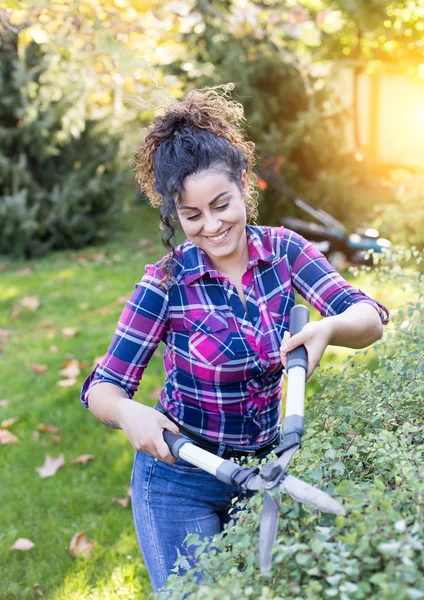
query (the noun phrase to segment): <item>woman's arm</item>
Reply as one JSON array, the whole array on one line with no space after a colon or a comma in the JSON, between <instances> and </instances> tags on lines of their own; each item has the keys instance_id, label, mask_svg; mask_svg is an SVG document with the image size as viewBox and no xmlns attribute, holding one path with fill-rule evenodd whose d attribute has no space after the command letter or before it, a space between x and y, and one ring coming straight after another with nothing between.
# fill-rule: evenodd
<instances>
[{"instance_id":1,"label":"woman's arm","mask_svg":"<svg viewBox=\"0 0 424 600\"><path fill-rule=\"evenodd\" d=\"M383 331L383 326L379 314L370 304L360 302L351 306L341 314L325 318L322 322L324 327L329 329L329 345L343 346L355 349L360 349L368 346L382 337Z\"/></svg>"},{"instance_id":2,"label":"woman's arm","mask_svg":"<svg viewBox=\"0 0 424 600\"><path fill-rule=\"evenodd\" d=\"M140 450L148 453L163 461L173 464L176 460L172 455L163 437L163 430L166 429L178 435L179 431L178 427L159 411L130 399L120 387L106 382L102 382L93 387L89 392L88 396L89 410L98 420L108 427L115 429L122 429L135 450Z\"/></svg>"},{"instance_id":3,"label":"woman's arm","mask_svg":"<svg viewBox=\"0 0 424 600\"><path fill-rule=\"evenodd\" d=\"M308 323L301 332L291 337L287 331L284 335L280 351L282 364L286 367L287 353L301 345L305 345L308 355L308 368L307 377L308 379L320 361L325 350L328 345L344 346L356 349L367 347L382 337L383 328L380 317L376 310L369 304L360 302L349 307L341 314L324 318L321 320Z\"/></svg>"}]
</instances>

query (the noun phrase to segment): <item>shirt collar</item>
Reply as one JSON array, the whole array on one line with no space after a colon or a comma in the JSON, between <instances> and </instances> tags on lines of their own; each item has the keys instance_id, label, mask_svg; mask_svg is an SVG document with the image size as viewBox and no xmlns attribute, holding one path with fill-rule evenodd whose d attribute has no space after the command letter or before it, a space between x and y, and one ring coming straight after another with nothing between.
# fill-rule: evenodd
<instances>
[{"instance_id":1,"label":"shirt collar","mask_svg":"<svg viewBox=\"0 0 424 600\"><path fill-rule=\"evenodd\" d=\"M216 271L205 251L189 241L183 243L184 276L186 285L189 285L198 279L206 275L210 277L219 277L220 274ZM266 263L272 263L276 257L272 249L272 243L268 227L257 227L248 225L246 229L250 259L247 268L247 270L258 264L259 260Z\"/></svg>"}]
</instances>

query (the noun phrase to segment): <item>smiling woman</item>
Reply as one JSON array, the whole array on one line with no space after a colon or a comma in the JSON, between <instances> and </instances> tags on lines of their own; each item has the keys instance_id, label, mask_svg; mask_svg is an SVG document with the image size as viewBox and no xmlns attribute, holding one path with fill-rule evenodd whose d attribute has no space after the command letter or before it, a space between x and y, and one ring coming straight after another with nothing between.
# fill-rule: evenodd
<instances>
[{"instance_id":1,"label":"smiling woman","mask_svg":"<svg viewBox=\"0 0 424 600\"><path fill-rule=\"evenodd\" d=\"M235 486L228 486L202 470L172 456L162 434L166 428L223 458L244 458L248 452L262 458L280 443L280 419L283 370L288 351L305 344L309 360L309 376L318 364L328 344L362 347L377 341L387 320L387 310L343 279L316 248L292 230L252 225L257 214L254 166L254 144L245 140L240 124L244 115L241 106L228 99L229 85L190 92L181 102L172 101L163 115L156 117L136 158L136 178L154 206L159 206L163 243L170 252L155 265L147 265L146 272L128 300L107 353L84 383L81 400L99 420L109 427L122 428L136 452L132 476L132 504L137 537L155 592L164 586L179 554L188 557L178 568L180 575L193 564L189 549L183 544L188 533L211 539L233 517L233 498L244 494ZM160 342L164 344L165 383L155 410L133 400L144 371ZM294 303L295 289L326 318L307 326L291 339L287 334L290 311ZM175 247L175 230L178 223L188 239Z\"/></svg>"}]
</instances>

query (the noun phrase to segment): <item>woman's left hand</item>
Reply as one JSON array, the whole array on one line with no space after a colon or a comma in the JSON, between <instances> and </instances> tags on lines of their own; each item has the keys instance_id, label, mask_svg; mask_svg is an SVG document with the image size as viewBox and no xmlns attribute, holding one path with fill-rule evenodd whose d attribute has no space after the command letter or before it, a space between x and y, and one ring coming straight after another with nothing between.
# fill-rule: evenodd
<instances>
[{"instance_id":1,"label":"woman's left hand","mask_svg":"<svg viewBox=\"0 0 424 600\"><path fill-rule=\"evenodd\" d=\"M306 375L306 379L310 379L309 378L319 363L324 352L331 340L332 335L331 316L321 320L307 323L299 333L293 336L286 330L280 349L281 362L286 369L287 354L299 346L304 345L307 351L308 357L308 370Z\"/></svg>"}]
</instances>

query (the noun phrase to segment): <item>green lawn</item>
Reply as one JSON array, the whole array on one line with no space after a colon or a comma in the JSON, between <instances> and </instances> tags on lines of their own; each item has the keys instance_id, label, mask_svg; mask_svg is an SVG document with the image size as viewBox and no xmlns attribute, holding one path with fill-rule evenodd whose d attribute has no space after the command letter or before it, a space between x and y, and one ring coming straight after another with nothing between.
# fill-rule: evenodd
<instances>
[{"instance_id":1,"label":"green lawn","mask_svg":"<svg viewBox=\"0 0 424 600\"><path fill-rule=\"evenodd\" d=\"M122 432L109 430L97 422L80 404L79 393L82 382L92 369L94 358L103 355L110 341L123 305L123 298L128 297L144 272L144 265L162 256L156 212L142 205L131 210L117 239L111 244L76 252L61 252L35 261L13 262L2 259L0 275L0 330L9 330L0 336L0 401L9 401L7 406L0 406L0 421L15 417L19 419L9 429L19 437L20 443L0 446L1 476L0 576L1 586L0 597L9 600L41 597L38 589L46 600L135 598L144 600L152 590L140 555L132 523L131 509L112 502L112 498L124 498L131 475L133 451ZM156 351L137 395L139 401L152 405L163 378L160 353ZM73 534L84 530L89 539L98 542L90 558L73 558L68 550ZM84 362L77 383L70 387L57 387L57 382L65 378L58 372L72 359ZM53 477L42 479L34 469L43 465L46 453L55 458L63 452L66 463ZM358 286L384 302L387 290L374 289L371 276L365 275ZM349 351L330 349L322 366L339 366ZM60 439L53 433L42 432L37 440L32 436L40 423L54 424L61 429ZM36 546L27 552L11 551L10 547L19 538L29 538ZM40 305L36 311L20 308L19 300L30 296L39 297ZM85 464L71 464L81 454L94 454L94 459ZM45 375L33 372L33 364L48 366ZM61 330L76 327L75 337L65 337ZM140 246L139 238L150 239ZM391 290L391 306L396 292ZM399 305L402 299L399 295L394 302ZM21 270L30 266L31 272Z\"/></svg>"}]
</instances>

